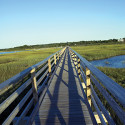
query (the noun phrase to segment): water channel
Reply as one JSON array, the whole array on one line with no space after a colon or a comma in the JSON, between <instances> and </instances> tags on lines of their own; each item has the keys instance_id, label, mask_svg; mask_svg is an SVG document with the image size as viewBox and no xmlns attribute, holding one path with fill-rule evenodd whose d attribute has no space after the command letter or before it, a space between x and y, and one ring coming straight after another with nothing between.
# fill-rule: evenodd
<instances>
[{"instance_id":1,"label":"water channel","mask_svg":"<svg viewBox=\"0 0 125 125\"><path fill-rule=\"evenodd\" d=\"M125 68L125 55L121 55L119 56L115 56L110 58L99 60L91 61L92 64L98 67L105 67L118 68Z\"/></svg>"}]
</instances>

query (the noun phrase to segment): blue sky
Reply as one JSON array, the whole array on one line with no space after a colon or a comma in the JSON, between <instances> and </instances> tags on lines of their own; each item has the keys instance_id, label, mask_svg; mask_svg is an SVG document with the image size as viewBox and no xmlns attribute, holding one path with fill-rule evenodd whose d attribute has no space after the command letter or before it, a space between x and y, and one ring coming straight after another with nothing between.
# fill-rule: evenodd
<instances>
[{"instance_id":1,"label":"blue sky","mask_svg":"<svg viewBox=\"0 0 125 125\"><path fill-rule=\"evenodd\" d=\"M125 37L125 0L0 0L0 48L6 48L24 45L46 44L48 43L73 41L88 40L100 40L114 38L120 38Z\"/></svg>"}]
</instances>

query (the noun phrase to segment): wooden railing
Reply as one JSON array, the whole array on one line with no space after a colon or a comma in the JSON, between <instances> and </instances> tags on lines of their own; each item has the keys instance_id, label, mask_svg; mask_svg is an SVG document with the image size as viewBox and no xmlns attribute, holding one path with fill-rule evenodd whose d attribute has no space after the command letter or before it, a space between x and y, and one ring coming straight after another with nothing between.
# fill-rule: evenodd
<instances>
[{"instance_id":1,"label":"wooden railing","mask_svg":"<svg viewBox=\"0 0 125 125\"><path fill-rule=\"evenodd\" d=\"M85 95L89 103L89 107L90 105L94 112L95 111L95 117L97 121L97 123L102 123L100 124L106 125L107 123L112 125L117 124L125 124L125 89L121 87L121 86L111 79L98 69L95 67L88 61L76 52L70 48L70 53L71 55L77 70L78 70L78 73L81 80L81 83L86 95Z\"/></svg>"},{"instance_id":2,"label":"wooden railing","mask_svg":"<svg viewBox=\"0 0 125 125\"><path fill-rule=\"evenodd\" d=\"M65 48L48 57L44 60L33 66L32 66L13 77L6 81L0 84L0 98L4 98L0 100L0 124L7 125L13 122L14 124L15 125L22 124L25 122L28 124L32 123L33 121L34 116L38 110L40 105L42 101L48 86L50 86L46 84L51 80L51 76L59 62L66 48ZM97 123L102 123L100 124L106 125L107 123L111 125L118 124L125 124L125 89L111 79L95 67L89 62L84 58L76 52L70 48L69 49L70 53L81 81L81 86L85 97L87 101L88 110L89 109L93 110L95 118L93 118L97 120Z\"/></svg>"},{"instance_id":3,"label":"wooden railing","mask_svg":"<svg viewBox=\"0 0 125 125\"><path fill-rule=\"evenodd\" d=\"M14 122L15 125L17 125L21 122L24 117L26 118L27 114L30 114L27 120L25 121L28 121L29 124L34 114L34 112L36 112L43 98L45 92L47 88L47 86L48 80L52 77L50 77L54 70L58 64L66 48L63 49L53 54L37 64L32 66L13 77L6 81L0 84L0 97L5 97L9 92L9 96L7 98L3 98L0 105L0 124L7 125L13 122ZM30 109L34 109L33 111ZM25 120L23 120L22 125L24 121Z\"/></svg>"}]
</instances>

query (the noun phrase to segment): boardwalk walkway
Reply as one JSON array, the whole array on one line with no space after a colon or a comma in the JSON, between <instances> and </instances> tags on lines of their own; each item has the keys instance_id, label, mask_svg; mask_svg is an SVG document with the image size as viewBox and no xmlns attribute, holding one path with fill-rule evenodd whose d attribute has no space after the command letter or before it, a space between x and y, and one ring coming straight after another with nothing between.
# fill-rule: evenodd
<instances>
[{"instance_id":1,"label":"boardwalk walkway","mask_svg":"<svg viewBox=\"0 0 125 125\"><path fill-rule=\"evenodd\" d=\"M68 48L62 58L61 62L60 62L58 67L55 73L48 89L46 93L42 103L36 116L35 117L33 124L34 125L40 125L38 124L47 125L61 125L65 124L72 125L82 125L87 124L92 125L92 121L89 114L83 94L81 90L80 82L73 63L70 56Z\"/></svg>"}]
</instances>

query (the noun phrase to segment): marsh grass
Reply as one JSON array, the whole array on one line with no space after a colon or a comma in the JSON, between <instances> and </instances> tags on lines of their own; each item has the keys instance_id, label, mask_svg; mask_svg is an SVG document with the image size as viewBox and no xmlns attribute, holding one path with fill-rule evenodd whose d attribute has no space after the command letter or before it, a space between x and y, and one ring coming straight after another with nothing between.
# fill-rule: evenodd
<instances>
[{"instance_id":1,"label":"marsh grass","mask_svg":"<svg viewBox=\"0 0 125 125\"><path fill-rule=\"evenodd\" d=\"M27 51L14 53L6 54L1 54L0 57L0 83L1 83L10 78L18 73L31 66L43 60L47 57L53 53L54 53L61 49L59 48L48 48L40 50Z\"/></svg>"},{"instance_id":2,"label":"marsh grass","mask_svg":"<svg viewBox=\"0 0 125 125\"><path fill-rule=\"evenodd\" d=\"M114 56L121 55L125 55L125 51L122 50L125 50L125 44L113 44L111 45L94 45L82 46L70 47L73 49L85 58L90 61L95 60L103 59L108 58Z\"/></svg>"},{"instance_id":3,"label":"marsh grass","mask_svg":"<svg viewBox=\"0 0 125 125\"><path fill-rule=\"evenodd\" d=\"M125 55L125 51L122 50L125 50L125 44L113 44L111 45L94 45L82 46L70 47L73 49L81 55L86 59L90 61L95 60L108 58L114 56L121 55ZM98 67L98 68L108 76L119 84L123 87L125 88L125 69L122 68L118 69L114 68ZM108 63L107 61L106 63Z\"/></svg>"},{"instance_id":4,"label":"marsh grass","mask_svg":"<svg viewBox=\"0 0 125 125\"><path fill-rule=\"evenodd\" d=\"M125 72L125 68L113 68L103 67L99 67L97 68L103 72L112 79L116 82L120 84L124 89L125 87L125 74L124 76Z\"/></svg>"}]
</instances>

